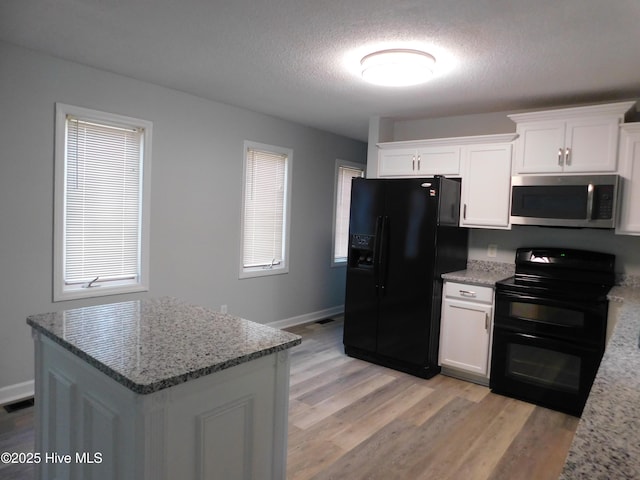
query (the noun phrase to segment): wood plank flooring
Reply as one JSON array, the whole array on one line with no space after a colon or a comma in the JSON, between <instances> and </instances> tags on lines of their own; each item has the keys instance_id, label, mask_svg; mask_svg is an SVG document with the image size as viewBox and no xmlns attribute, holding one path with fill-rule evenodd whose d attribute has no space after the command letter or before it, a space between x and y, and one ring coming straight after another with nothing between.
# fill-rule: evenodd
<instances>
[{"instance_id":1,"label":"wood plank flooring","mask_svg":"<svg viewBox=\"0 0 640 480\"><path fill-rule=\"evenodd\" d=\"M488 388L440 375L426 380L344 356L342 344L342 323L339 319L325 324L315 323L287 329L304 337L302 344L292 351L287 479L292 480L355 479L452 479L477 480L490 479L529 480L558 479L578 422L578 418L491 393Z\"/></svg>"},{"instance_id":2,"label":"wood plank flooring","mask_svg":"<svg viewBox=\"0 0 640 480\"><path fill-rule=\"evenodd\" d=\"M345 356L342 345L342 321L338 319L327 323L313 323L287 329L303 336L303 343L292 350L287 479L292 480L349 479L414 480L423 479L480 480L484 479L533 480L557 479L561 470L578 422L577 418L490 393L488 388L440 375L428 381ZM8 414L0 408L0 451L19 452L34 451L33 407ZM32 478L33 470L27 465L0 465L0 479L19 480Z\"/></svg>"}]
</instances>

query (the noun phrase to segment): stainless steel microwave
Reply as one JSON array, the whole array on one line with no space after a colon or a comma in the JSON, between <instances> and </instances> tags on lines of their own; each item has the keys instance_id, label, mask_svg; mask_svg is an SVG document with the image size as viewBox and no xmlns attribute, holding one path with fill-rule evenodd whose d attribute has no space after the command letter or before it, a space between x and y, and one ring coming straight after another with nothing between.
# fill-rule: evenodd
<instances>
[{"instance_id":1,"label":"stainless steel microwave","mask_svg":"<svg viewBox=\"0 0 640 480\"><path fill-rule=\"evenodd\" d=\"M620 188L619 175L561 175L557 176L512 176L511 224L565 227L599 228L610 229L615 227L617 200Z\"/></svg>"}]
</instances>

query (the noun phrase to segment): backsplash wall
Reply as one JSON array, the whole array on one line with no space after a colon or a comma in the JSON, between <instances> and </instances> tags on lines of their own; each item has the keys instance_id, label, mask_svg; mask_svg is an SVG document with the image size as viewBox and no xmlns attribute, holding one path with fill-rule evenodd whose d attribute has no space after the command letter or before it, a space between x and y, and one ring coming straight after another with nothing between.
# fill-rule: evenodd
<instances>
[{"instance_id":1,"label":"backsplash wall","mask_svg":"<svg viewBox=\"0 0 640 480\"><path fill-rule=\"evenodd\" d=\"M597 251L616 255L616 272L620 274L640 276L640 236L616 235L612 230L555 228L526 226L513 226L511 230L471 229L469 239L469 260L491 261L513 263L516 249L520 247L556 247L571 248ZM497 257L488 257L488 245L497 245Z\"/></svg>"}]
</instances>

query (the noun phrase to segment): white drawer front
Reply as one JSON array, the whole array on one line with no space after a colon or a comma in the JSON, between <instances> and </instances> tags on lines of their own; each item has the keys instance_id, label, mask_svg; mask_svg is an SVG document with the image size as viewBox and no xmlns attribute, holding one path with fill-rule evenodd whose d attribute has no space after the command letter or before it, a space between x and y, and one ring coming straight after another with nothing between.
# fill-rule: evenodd
<instances>
[{"instance_id":1,"label":"white drawer front","mask_svg":"<svg viewBox=\"0 0 640 480\"><path fill-rule=\"evenodd\" d=\"M455 298L478 302L489 303L493 303L493 288L485 286L481 286L447 281L444 286L444 293L447 298Z\"/></svg>"}]
</instances>

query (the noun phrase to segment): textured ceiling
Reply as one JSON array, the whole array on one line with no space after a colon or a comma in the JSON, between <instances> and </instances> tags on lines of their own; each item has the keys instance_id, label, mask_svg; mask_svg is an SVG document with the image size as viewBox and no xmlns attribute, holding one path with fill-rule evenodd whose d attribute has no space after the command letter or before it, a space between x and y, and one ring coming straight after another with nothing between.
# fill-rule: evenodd
<instances>
[{"instance_id":1,"label":"textured ceiling","mask_svg":"<svg viewBox=\"0 0 640 480\"><path fill-rule=\"evenodd\" d=\"M349 0L0 0L0 40L131 77L366 141L369 117L422 118L635 98L640 96L640 0L628 0ZM436 75L426 84L398 90L364 84L357 72L359 59L371 51L383 47L422 48L436 56Z\"/></svg>"}]
</instances>

